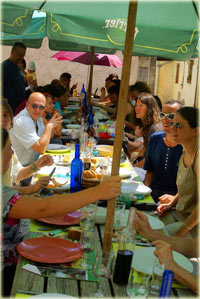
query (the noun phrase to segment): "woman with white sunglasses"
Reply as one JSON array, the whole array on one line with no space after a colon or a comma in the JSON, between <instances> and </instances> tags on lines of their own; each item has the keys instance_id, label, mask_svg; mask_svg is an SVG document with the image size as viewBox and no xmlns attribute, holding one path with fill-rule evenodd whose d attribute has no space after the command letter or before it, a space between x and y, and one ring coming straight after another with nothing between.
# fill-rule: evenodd
<instances>
[{"instance_id":1,"label":"woman with white sunglasses","mask_svg":"<svg viewBox=\"0 0 200 299\"><path fill-rule=\"evenodd\" d=\"M199 175L198 171L199 147L199 109L192 107L183 107L175 113L174 119L171 123L172 137L174 141L183 146L183 152L179 162L178 174L177 175L177 183L178 193L174 196L165 194L160 201L162 203L158 206L157 211L161 217L170 211L175 220L184 222L176 234L180 236L189 230L193 236L196 236L198 232L197 223L199 222L198 217L198 187ZM177 207L175 210L171 211L173 207Z\"/></svg>"}]
</instances>

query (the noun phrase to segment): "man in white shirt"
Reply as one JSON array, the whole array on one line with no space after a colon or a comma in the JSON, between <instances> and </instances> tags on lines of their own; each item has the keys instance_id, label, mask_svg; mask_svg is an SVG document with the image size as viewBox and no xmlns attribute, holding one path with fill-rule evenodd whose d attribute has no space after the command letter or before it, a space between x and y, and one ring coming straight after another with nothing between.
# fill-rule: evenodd
<instances>
[{"instance_id":1,"label":"man in white shirt","mask_svg":"<svg viewBox=\"0 0 200 299\"><path fill-rule=\"evenodd\" d=\"M44 95L38 92L35 92L30 95L26 104L26 108L14 117L13 126L10 131L10 137L13 148L19 160L23 166L27 166L36 161L39 155L44 153L49 143L52 136L52 131L55 126L62 123L62 117L55 115L49 120L45 127L43 122L42 117L46 103L46 99Z\"/></svg>"}]
</instances>

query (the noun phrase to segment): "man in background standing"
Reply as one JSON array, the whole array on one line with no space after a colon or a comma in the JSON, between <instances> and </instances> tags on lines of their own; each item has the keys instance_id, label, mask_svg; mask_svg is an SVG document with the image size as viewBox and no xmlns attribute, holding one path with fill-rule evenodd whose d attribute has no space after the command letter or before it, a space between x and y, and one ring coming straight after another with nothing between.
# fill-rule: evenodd
<instances>
[{"instance_id":1,"label":"man in background standing","mask_svg":"<svg viewBox=\"0 0 200 299\"><path fill-rule=\"evenodd\" d=\"M26 53L26 47L23 43L19 42L18 42L13 45L10 56L8 59L2 62L2 89L3 97L8 99L8 102L14 112L19 104L25 99L25 82L23 74L21 70L17 64L21 63Z\"/></svg>"}]
</instances>

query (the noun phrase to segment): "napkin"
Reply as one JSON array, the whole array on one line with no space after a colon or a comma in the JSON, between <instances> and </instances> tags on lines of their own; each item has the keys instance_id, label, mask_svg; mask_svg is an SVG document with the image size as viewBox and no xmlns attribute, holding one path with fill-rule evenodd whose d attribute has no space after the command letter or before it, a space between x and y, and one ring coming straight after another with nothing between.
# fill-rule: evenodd
<instances>
[{"instance_id":1,"label":"napkin","mask_svg":"<svg viewBox=\"0 0 200 299\"><path fill-rule=\"evenodd\" d=\"M41 275L41 273L37 267L38 266L35 266L30 264L26 264L21 268L23 269L36 274Z\"/></svg>"}]
</instances>

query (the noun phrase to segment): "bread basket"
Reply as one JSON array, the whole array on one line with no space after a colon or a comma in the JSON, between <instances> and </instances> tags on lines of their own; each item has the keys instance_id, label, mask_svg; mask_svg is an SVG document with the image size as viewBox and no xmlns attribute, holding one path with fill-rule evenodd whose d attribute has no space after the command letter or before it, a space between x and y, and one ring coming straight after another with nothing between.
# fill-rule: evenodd
<instances>
[{"instance_id":1,"label":"bread basket","mask_svg":"<svg viewBox=\"0 0 200 299\"><path fill-rule=\"evenodd\" d=\"M88 177L88 179L86 178L82 178L82 188L85 189L97 186L100 182L101 181L95 178L93 179L91 178L90 180Z\"/></svg>"}]
</instances>

